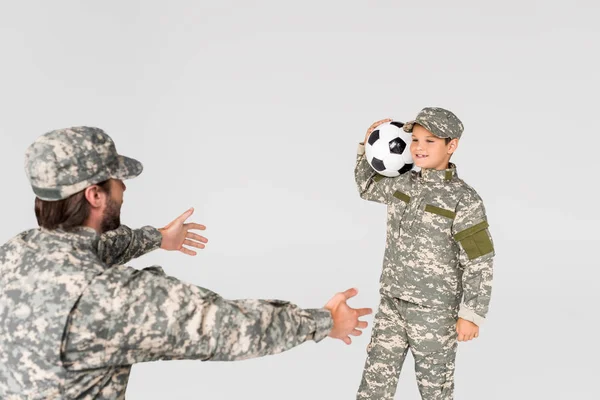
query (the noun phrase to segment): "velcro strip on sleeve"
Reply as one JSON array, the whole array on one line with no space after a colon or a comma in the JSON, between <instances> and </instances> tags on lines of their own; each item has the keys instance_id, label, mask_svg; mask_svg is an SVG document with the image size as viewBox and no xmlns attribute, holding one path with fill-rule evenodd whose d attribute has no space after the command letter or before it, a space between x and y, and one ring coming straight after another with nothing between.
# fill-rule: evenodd
<instances>
[{"instance_id":1,"label":"velcro strip on sleeve","mask_svg":"<svg viewBox=\"0 0 600 400\"><path fill-rule=\"evenodd\" d=\"M466 229L459 232L454 235L454 239L457 241L460 241L467 237L468 237L478 232L488 228L489 226L488 222L484 220L484 221L481 222L471 227Z\"/></svg>"},{"instance_id":2,"label":"velcro strip on sleeve","mask_svg":"<svg viewBox=\"0 0 600 400\"><path fill-rule=\"evenodd\" d=\"M393 195L396 198L405 202L405 203L409 203L411 197L402 192L396 190Z\"/></svg>"},{"instance_id":3,"label":"velcro strip on sleeve","mask_svg":"<svg viewBox=\"0 0 600 400\"><path fill-rule=\"evenodd\" d=\"M452 219L454 219L456 215L455 211L454 213L453 211L427 204L425 208L425 211L429 212L446 217Z\"/></svg>"}]
</instances>

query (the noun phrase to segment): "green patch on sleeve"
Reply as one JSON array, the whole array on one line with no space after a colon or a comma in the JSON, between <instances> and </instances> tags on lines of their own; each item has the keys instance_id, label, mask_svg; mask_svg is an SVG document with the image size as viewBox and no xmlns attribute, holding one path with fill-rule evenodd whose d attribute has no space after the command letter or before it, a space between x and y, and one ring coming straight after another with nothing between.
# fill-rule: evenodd
<instances>
[{"instance_id":1,"label":"green patch on sleeve","mask_svg":"<svg viewBox=\"0 0 600 400\"><path fill-rule=\"evenodd\" d=\"M385 176L379 174L375 174L377 175L374 175L372 179L374 180L372 181L378 182L385 178Z\"/></svg>"},{"instance_id":2,"label":"green patch on sleeve","mask_svg":"<svg viewBox=\"0 0 600 400\"><path fill-rule=\"evenodd\" d=\"M486 230L489 225L486 220L470 228L464 230L454 235L455 240L461 244L467 255L470 260L477 258L490 253L494 251L493 244Z\"/></svg>"}]
</instances>

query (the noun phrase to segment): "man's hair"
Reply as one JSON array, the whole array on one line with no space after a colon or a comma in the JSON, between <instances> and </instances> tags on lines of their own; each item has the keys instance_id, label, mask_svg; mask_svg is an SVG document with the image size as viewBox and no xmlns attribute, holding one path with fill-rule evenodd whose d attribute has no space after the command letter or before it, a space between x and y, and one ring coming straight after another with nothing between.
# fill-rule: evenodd
<instances>
[{"instance_id":1,"label":"man's hair","mask_svg":"<svg viewBox=\"0 0 600 400\"><path fill-rule=\"evenodd\" d=\"M85 189L65 199L56 201L48 201L42 200L36 197L35 202L35 213L37 220L39 226L51 230L59 228L66 230L81 226L90 215L90 205L85 196ZM103 191L110 195L110 190L109 179L97 184Z\"/></svg>"}]
</instances>

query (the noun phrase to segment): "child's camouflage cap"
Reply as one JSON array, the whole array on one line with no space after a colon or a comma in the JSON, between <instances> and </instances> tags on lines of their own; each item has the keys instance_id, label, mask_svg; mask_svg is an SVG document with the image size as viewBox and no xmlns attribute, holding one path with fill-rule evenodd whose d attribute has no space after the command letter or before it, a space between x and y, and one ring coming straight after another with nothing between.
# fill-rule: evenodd
<instances>
[{"instance_id":1,"label":"child's camouflage cap","mask_svg":"<svg viewBox=\"0 0 600 400\"><path fill-rule=\"evenodd\" d=\"M411 132L415 124L420 125L431 132L436 136L440 138L460 138L464 128L462 123L455 114L442 108L434 107L427 107L422 109L414 120L406 123L402 128L407 132Z\"/></svg>"}]
</instances>

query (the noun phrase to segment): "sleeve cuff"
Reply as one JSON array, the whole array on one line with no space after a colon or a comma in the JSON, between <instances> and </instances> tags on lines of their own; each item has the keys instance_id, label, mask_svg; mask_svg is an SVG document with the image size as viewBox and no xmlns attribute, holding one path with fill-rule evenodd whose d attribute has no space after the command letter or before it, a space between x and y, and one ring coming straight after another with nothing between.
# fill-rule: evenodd
<instances>
[{"instance_id":1,"label":"sleeve cuff","mask_svg":"<svg viewBox=\"0 0 600 400\"><path fill-rule=\"evenodd\" d=\"M361 155L365 154L365 147L363 143L361 143L363 142L359 143L357 150L357 155L361 156Z\"/></svg>"},{"instance_id":2,"label":"sleeve cuff","mask_svg":"<svg viewBox=\"0 0 600 400\"><path fill-rule=\"evenodd\" d=\"M480 327L485 322L485 318L475 313L474 311L463 304L461 304L458 315L458 317L468 321L472 322L478 326Z\"/></svg>"},{"instance_id":3,"label":"sleeve cuff","mask_svg":"<svg viewBox=\"0 0 600 400\"><path fill-rule=\"evenodd\" d=\"M315 331L312 338L317 343L321 341L326 338L331 331L333 324L333 320L330 311L326 309L322 308L323 309L308 309L304 311L308 312L315 322Z\"/></svg>"},{"instance_id":4,"label":"sleeve cuff","mask_svg":"<svg viewBox=\"0 0 600 400\"><path fill-rule=\"evenodd\" d=\"M152 274L158 276L167 276L165 272L161 266L152 266L144 268L141 270Z\"/></svg>"},{"instance_id":5,"label":"sleeve cuff","mask_svg":"<svg viewBox=\"0 0 600 400\"><path fill-rule=\"evenodd\" d=\"M162 235L158 229L151 226L145 226L140 229L144 232L143 236L147 239L149 249L154 250L160 248L162 241Z\"/></svg>"}]
</instances>

